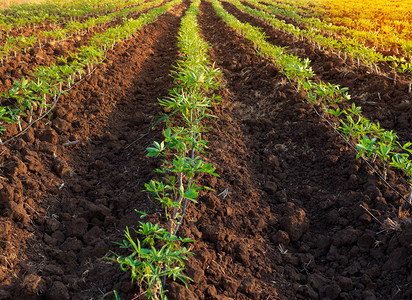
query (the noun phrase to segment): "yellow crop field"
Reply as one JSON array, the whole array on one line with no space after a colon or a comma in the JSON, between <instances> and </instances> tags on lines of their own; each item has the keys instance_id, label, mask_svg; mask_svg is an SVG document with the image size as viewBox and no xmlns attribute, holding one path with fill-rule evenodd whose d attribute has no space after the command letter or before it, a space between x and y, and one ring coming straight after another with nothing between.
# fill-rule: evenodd
<instances>
[{"instance_id":1,"label":"yellow crop field","mask_svg":"<svg viewBox=\"0 0 412 300\"><path fill-rule=\"evenodd\" d=\"M336 26L342 26L341 32L345 31L351 36L371 43L375 46L388 50L392 50L398 54L402 50L409 53L412 51L412 1L392 0L383 0L375 1L371 0L363 1L347 0L349 1L317 0L281 0L279 1L271 1L271 3L289 10L317 17Z\"/></svg>"},{"instance_id":2,"label":"yellow crop field","mask_svg":"<svg viewBox=\"0 0 412 300\"><path fill-rule=\"evenodd\" d=\"M398 42L405 47L412 38L412 1L403 1L399 0L393 1L352 1L334 1L328 0L324 2L323 11L329 16L326 18L335 24L346 26L352 29L368 32L370 35L374 34L382 37L382 40L386 39L390 42L394 43ZM408 47L411 47L410 42Z\"/></svg>"},{"instance_id":3,"label":"yellow crop field","mask_svg":"<svg viewBox=\"0 0 412 300\"><path fill-rule=\"evenodd\" d=\"M391 78L395 84L399 76L404 77L409 86L408 91L412 90L411 76L412 72L412 28L411 24L412 6L412 1L364 1L360 2L354 1L308 0L270 0L263 2L249 0L254 6L270 16L259 15L276 26L300 39L306 39L319 49L328 49L345 61L349 57L355 60L358 66L362 65L368 67L371 72Z\"/></svg>"},{"instance_id":4,"label":"yellow crop field","mask_svg":"<svg viewBox=\"0 0 412 300\"><path fill-rule=\"evenodd\" d=\"M9 7L15 5L17 5L25 3L39 3L45 1L43 0L1 0L0 3L0 9L8 8Z\"/></svg>"}]
</instances>

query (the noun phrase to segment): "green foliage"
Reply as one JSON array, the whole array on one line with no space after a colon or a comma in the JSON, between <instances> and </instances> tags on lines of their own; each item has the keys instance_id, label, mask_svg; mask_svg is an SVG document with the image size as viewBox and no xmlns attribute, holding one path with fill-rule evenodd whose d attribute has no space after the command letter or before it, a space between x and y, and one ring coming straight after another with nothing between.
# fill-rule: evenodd
<instances>
[{"instance_id":1,"label":"green foliage","mask_svg":"<svg viewBox=\"0 0 412 300\"><path fill-rule=\"evenodd\" d=\"M240 34L252 41L258 53L272 61L298 90L302 88L306 93L308 101L321 107L324 112L328 112L333 116L338 117L340 126L337 128L347 140L355 141L354 149L358 149L357 157L363 157L375 161L376 156L381 160L383 178L386 179L387 169L389 164L396 166L409 174L405 168L409 165L402 160L411 154L408 144L408 151L396 141L396 134L391 131L386 131L381 128L379 123L373 123L361 116L361 108L352 103L351 107L344 111L339 108L333 109L329 106L347 101L351 99L347 88L321 81L315 82L311 79L313 75L309 60L301 60L297 57L287 53L285 48L272 45L266 41L264 35L259 28L254 27L247 23L242 23L232 15L225 11L218 0L210 0L216 12L226 23ZM321 40L317 33L316 28L305 31L277 19L272 15L265 12L269 8L255 0L247 0L262 10L257 10L244 5L237 0L227 0L240 9L252 15L262 19L279 29L299 37L305 37L309 36L318 43L329 42L329 39ZM360 59L370 59L374 64L384 58L377 55L373 56L374 51L363 46L356 41L348 42L346 50L355 49L351 54ZM392 57L393 66L397 68L402 67L406 73L409 67L404 60ZM403 155L398 153L403 151Z\"/></svg>"},{"instance_id":2,"label":"green foliage","mask_svg":"<svg viewBox=\"0 0 412 300\"><path fill-rule=\"evenodd\" d=\"M2 97L14 100L16 104L14 108L5 108L0 111L0 132L4 130L4 124L10 123L19 122L21 117L28 116L30 123L33 114L37 112L41 114L43 108L51 105L50 101L57 94L64 93L66 88L70 88L76 79L81 80L86 68L89 75L94 66L102 62L105 58L106 50L122 40L129 38L144 26L154 21L161 15L175 5L179 4L183 0L173 0L163 6L152 9L142 15L137 19L126 20L123 24L110 29L100 34L96 34L91 40L89 44L79 48L77 54L69 53L70 59L63 57L57 58L58 64L53 63L49 66L41 66L33 70L32 79L29 80L23 77L20 81L15 81L14 85L8 92L3 94ZM156 1L145 3L133 9L137 11L163 1L157 0Z\"/></svg>"},{"instance_id":3,"label":"green foliage","mask_svg":"<svg viewBox=\"0 0 412 300\"><path fill-rule=\"evenodd\" d=\"M21 51L25 51L36 44L41 45L48 41L52 41L54 42L66 39L73 35L88 31L96 27L127 16L133 13L138 12L146 8L160 4L162 0L157 0L155 1L141 4L136 6L126 7L126 3L119 3L110 5L106 8L113 7L115 11L96 17L91 17L85 20L72 20L66 23L64 27L46 31L40 31L34 35L29 37L21 36L18 37L8 36L5 43L0 48L0 59L6 59L13 53L20 53ZM91 13L96 10L91 6L86 5L84 6L80 6L84 8L84 13ZM127 4L139 4L143 0L133 0ZM27 18L25 21L29 22L30 18ZM0 22L0 28L1 26L1 20Z\"/></svg>"},{"instance_id":4,"label":"green foliage","mask_svg":"<svg viewBox=\"0 0 412 300\"><path fill-rule=\"evenodd\" d=\"M309 41L320 50L328 49L334 51L341 57L342 51L344 55L342 59L346 60L350 56L358 62L358 66L362 62L374 72L381 74L378 67L379 63L388 62L395 73L394 81L396 81L396 72L411 74L411 81L412 81L412 65L405 62L405 58L393 56L386 57L374 47L367 45L367 40L372 41L376 33L360 31L343 26L339 26L313 16L307 17L302 16L302 12L305 15L308 11L303 12L300 8L295 5L284 5L278 2L274 5L267 3L262 3L256 0L248 0L248 2L254 5L257 9L246 6L237 0L228 0L240 9L269 23L275 28L293 36L295 39L305 39ZM409 40L404 39L395 41L396 44L400 43L402 49L409 60L412 56L412 44ZM299 27L278 18L277 15L290 18L300 25ZM378 45L388 42L384 40L380 41L375 40L374 43ZM410 83L410 91L412 87L412 82Z\"/></svg>"},{"instance_id":5,"label":"green foliage","mask_svg":"<svg viewBox=\"0 0 412 300\"><path fill-rule=\"evenodd\" d=\"M122 270L131 272L132 281L136 280L141 284L146 286L149 299L167 299L162 283L162 279L164 276L173 278L173 280L180 279L187 287L187 281L192 280L182 273L185 265L184 261L187 260L187 256L193 254L185 247L180 246L188 242L192 242L192 239L183 239L169 234L167 230L160 228L158 224L146 223L140 222L139 229L134 232L144 237L141 243L139 239L133 239L128 228L126 228L125 235L126 239L121 243L116 243L122 249L127 249L132 252L129 256L123 257L114 253L116 257L108 259L118 262Z\"/></svg>"},{"instance_id":6,"label":"green foliage","mask_svg":"<svg viewBox=\"0 0 412 300\"><path fill-rule=\"evenodd\" d=\"M140 228L135 232L144 237L141 243L139 239L133 242L128 230L125 231L127 240L119 244L123 248L131 249L133 253L127 257L116 256L123 271L131 271L132 278L146 285L149 299L167 299L164 283L165 277L170 277L174 280L178 279L185 283L191 279L182 274L186 256L192 254L181 244L194 241L187 239L183 239L176 236L185 214L189 202L197 203L197 198L200 190L207 187L198 186L195 177L198 173L217 175L213 166L203 161L196 153L202 153L208 142L201 137L205 129L201 121L205 118L211 117L210 108L220 100L211 92L220 86L219 79L221 72L209 63L207 54L208 44L201 39L198 28L197 19L200 1L194 0L182 19L178 38L181 57L176 63L171 75L174 80L174 86L166 99L158 99L159 104L168 112L159 118L155 125L164 122L166 127L163 131L164 140L160 142L155 141L152 146L147 148L147 157L162 157L162 166L154 171L163 175L162 180L152 180L145 184L145 191L150 193L153 198L159 202L164 210L164 215L168 225L168 229L161 228L158 224L140 222Z\"/></svg>"}]
</instances>

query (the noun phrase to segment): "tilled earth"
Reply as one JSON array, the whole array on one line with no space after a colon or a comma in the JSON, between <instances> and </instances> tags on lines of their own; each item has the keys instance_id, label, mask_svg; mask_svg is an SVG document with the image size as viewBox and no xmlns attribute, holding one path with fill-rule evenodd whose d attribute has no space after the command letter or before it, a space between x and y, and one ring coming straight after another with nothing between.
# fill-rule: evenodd
<instances>
[{"instance_id":1,"label":"tilled earth","mask_svg":"<svg viewBox=\"0 0 412 300\"><path fill-rule=\"evenodd\" d=\"M203 176L199 183L213 187L217 192L202 192L198 205L191 205L180 234L196 240L185 272L195 281L186 289L178 283L167 282L170 299L410 299L412 295L412 226L407 206L375 177L340 138L317 117L312 109L269 61L256 56L252 45L224 24L208 2L202 2L198 19L202 36L211 44L210 57L223 72L224 87L218 92L223 101L212 111L218 118L208 123L209 153L205 159L216 167L219 178ZM153 117L162 113L156 99L166 97L173 81L169 74L179 54L176 44L180 20L189 4L185 2L146 27L135 38L119 45L86 81L64 95L50 119L39 122L24 135L1 148L2 160L0 179L0 299L113 299L112 289L119 291L123 299L131 299L143 291L130 283L130 274L120 272L119 266L105 259L110 250L119 251L112 242L121 240L126 225L133 228L138 221L137 209L149 213L148 220L160 223L161 208L140 190L154 175L153 169L161 162L145 157L145 148L161 137L161 126L152 131ZM404 139L411 139L410 122L403 126L400 122L403 111L388 101L378 102L376 111L364 107L371 118L387 122L387 128L398 130ZM291 50L304 45L286 44L289 39L279 36L266 25L239 12L232 6L225 3L225 8L242 20L263 27L273 43L283 41ZM315 51L314 69L323 80L344 84L338 72L331 78L320 68L330 60ZM353 67L356 74L351 91L356 94L372 87L368 75ZM408 189L398 173L389 172L389 182L404 195ZM384 88L393 93L399 90L388 83ZM399 225L389 227L388 218ZM360 85L355 78L366 78ZM411 97L401 89L402 97ZM379 111L387 112L385 116L377 115ZM77 143L63 147L69 141Z\"/></svg>"},{"instance_id":2,"label":"tilled earth","mask_svg":"<svg viewBox=\"0 0 412 300\"><path fill-rule=\"evenodd\" d=\"M290 35L275 29L270 25L239 10L233 5L223 1L223 7L243 22L247 22L253 25L264 29L270 43L283 47L287 47L290 53L299 56L302 60L308 57L311 61L311 66L319 79L346 87L350 88L349 92L356 104L362 107L364 116L375 122L380 122L384 128L398 132L402 140L412 140L412 134L410 129L412 125L412 107L411 103L412 97L408 90L408 84L403 80L398 80L395 85L393 80L374 74L366 67L357 65L356 61L349 59L345 62L335 54L328 50L321 51L307 41L298 41ZM389 76L393 76L393 74L386 74ZM385 65L381 67L385 70Z\"/></svg>"},{"instance_id":3,"label":"tilled earth","mask_svg":"<svg viewBox=\"0 0 412 300\"><path fill-rule=\"evenodd\" d=\"M91 28L85 32L77 33L70 36L66 39L57 42L47 41L40 32L47 30L56 30L42 27L28 30L30 33L28 36L35 34L42 45L36 45L27 51L22 51L11 55L3 61L0 67L0 92L6 92L13 86L15 81L20 81L22 77L28 78L32 78L34 70L40 66L49 66L53 64L61 65L62 63L56 58L66 58L70 63L70 53L76 54L79 47L89 45L90 40L94 35L103 33L108 29L114 27L123 23L121 19L115 19L110 22ZM150 9L144 9L144 10L127 15L127 18L132 18L136 19L142 14ZM16 35L21 36L20 30ZM5 45L3 40L0 45Z\"/></svg>"}]
</instances>

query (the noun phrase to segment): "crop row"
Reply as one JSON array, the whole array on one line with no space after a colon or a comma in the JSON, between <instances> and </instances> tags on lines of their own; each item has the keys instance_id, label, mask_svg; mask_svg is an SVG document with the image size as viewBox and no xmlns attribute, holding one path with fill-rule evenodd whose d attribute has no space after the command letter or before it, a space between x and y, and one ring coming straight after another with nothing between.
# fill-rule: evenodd
<instances>
[{"instance_id":1,"label":"crop row","mask_svg":"<svg viewBox=\"0 0 412 300\"><path fill-rule=\"evenodd\" d=\"M412 44L405 42L402 46L408 58L409 62L403 57L399 58L395 56L386 56L379 52L374 48L366 46L364 40L346 36L340 36L344 30L342 28L348 29L342 26L337 26L314 17L309 18L305 18L292 11L288 11L280 9L275 6L269 6L261 4L256 0L248 0L247 2L252 4L261 10L254 9L235 1L236 5L241 9L268 22L277 29L292 35L297 39L306 39L320 50L328 49L333 51L342 59L346 61L348 57L353 57L357 62L359 66L361 62L376 74L385 75L380 69L379 64L389 65L394 74L393 80L396 82L398 73L409 77L409 92L412 88ZM277 15L286 16L302 24L306 27L302 29L284 21L276 18L273 13Z\"/></svg>"},{"instance_id":2,"label":"crop row","mask_svg":"<svg viewBox=\"0 0 412 300\"><path fill-rule=\"evenodd\" d=\"M358 1L351 0L345 1L332 1L302 0L283 0L277 1L269 0L265 2L273 3L277 7L279 2L286 5L285 9L292 11L299 7L311 7L311 10L307 10L304 14L317 15L329 23L339 26L342 34L347 34L354 37L371 42L382 47L399 49L400 46L407 44L410 39L411 33L411 23L410 19L411 3L407 1L399 1L389 2L384 0L374 1L376 0ZM296 11L301 13L302 9Z\"/></svg>"},{"instance_id":3,"label":"crop row","mask_svg":"<svg viewBox=\"0 0 412 300\"><path fill-rule=\"evenodd\" d=\"M71 21L66 24L65 28L60 28L50 31L41 31L36 34L29 37L21 36L15 37L11 36L7 37L4 45L0 47L0 59L1 63L13 54L15 55L20 52L25 51L37 44L41 47L48 42L60 42L76 34L82 34L85 32L113 21L122 19L123 18L127 18L128 15L139 12L149 7L161 4L165 0L157 0L150 2L146 2L142 4L120 10L98 17L92 17L83 22L77 21ZM133 4L139 4L143 0L133 0Z\"/></svg>"},{"instance_id":4,"label":"crop row","mask_svg":"<svg viewBox=\"0 0 412 300\"><path fill-rule=\"evenodd\" d=\"M151 9L137 19L126 19L123 24L109 29L103 33L95 35L90 41L89 45L80 47L78 53L74 54L70 54L69 58L63 57L59 57L60 65L54 64L50 66L41 66L35 69L33 73L33 79L29 80L23 77L20 82L16 81L11 89L1 96L16 103L14 106L0 106L0 131L4 132L6 123L20 123L20 118L27 115L29 124L36 112L42 116L43 109L51 106L56 95L65 92L64 87L70 88L77 80L81 80L86 71L90 74L94 66L104 60L105 55L108 50L113 48L117 43L130 38L139 30L144 26L154 21L161 15L181 1L175 0L167 3L163 6Z\"/></svg>"},{"instance_id":5,"label":"crop row","mask_svg":"<svg viewBox=\"0 0 412 300\"><path fill-rule=\"evenodd\" d=\"M55 24L64 22L68 19L76 19L85 18L89 16L100 14L105 14L123 7L130 5L130 1L125 2L116 0L104 0L100 1L96 0L90 0L86 3L83 1L75 1L71 2L63 1L56 1L38 4L28 3L22 5L16 6L0 11L0 39L2 34L6 34L12 30L20 29L24 27L36 27L46 24L44 23Z\"/></svg>"},{"instance_id":6,"label":"crop row","mask_svg":"<svg viewBox=\"0 0 412 300\"><path fill-rule=\"evenodd\" d=\"M367 0L360 3L357 1L330 1L327 8L322 8L325 14L333 16L329 19L334 23L341 24L347 27L355 29L359 31L371 32L375 33L377 42L389 43L393 42L394 44L405 39L410 38L411 30L411 22L410 15L411 3L407 1L395 2L393 4L387 1L379 0Z\"/></svg>"},{"instance_id":7,"label":"crop row","mask_svg":"<svg viewBox=\"0 0 412 300\"><path fill-rule=\"evenodd\" d=\"M405 55L410 58L412 56L411 27L406 20L404 25L400 19L393 20L391 26L382 24L389 16L380 12L381 15L373 22L378 26L387 28L385 30L381 30L369 28L355 28L352 26L344 25L349 22L340 22L339 20L344 19L359 25L363 23L361 17L352 15L352 19L348 14L344 17L336 17L346 11L346 8L340 6L330 10L315 4L315 10L311 12L311 16L307 17L303 16L310 12L299 8L296 4L290 4L284 5L283 0L280 4L269 0L266 6L273 12L280 15L291 18L299 23L311 28L315 28L320 30L327 35L333 35L337 38L344 38L349 39L366 46L371 43L383 50L389 50L393 47L398 55L400 50L403 50ZM401 6L404 15L408 15L407 7ZM398 33L388 37L388 35L394 32ZM360 5L365 6L365 2ZM364 9L361 11L366 11L369 9ZM333 18L328 16L333 14ZM387 9L389 13L392 10ZM312 3L314 1L306 1ZM402 31L401 35L398 31Z\"/></svg>"},{"instance_id":8,"label":"crop row","mask_svg":"<svg viewBox=\"0 0 412 300\"><path fill-rule=\"evenodd\" d=\"M361 108L354 105L350 109L342 110L338 109L334 110L330 106L349 100L350 96L347 92L349 88L341 88L340 86L321 81L318 83L312 80L314 74L310 66L310 61L306 59L302 61L299 57L287 53L285 48L273 45L267 42L264 34L261 29L254 27L247 23L242 23L232 15L225 11L218 0L210 0L212 3L217 13L228 25L253 42L259 54L271 60L290 81L295 84L297 90L303 89L307 96L307 101L322 108L322 113L332 116L344 116L347 118L339 120L340 127L333 126L356 144L354 148L357 152L357 156L369 159L374 163L376 157L380 158L381 164L381 173L380 177L384 180L386 179L387 168L391 166L401 170L405 173L411 189L407 201L411 204L412 190L412 143L406 143L402 145L397 139L397 135L391 131L387 131L381 128L379 123L374 123L366 119L361 116Z\"/></svg>"},{"instance_id":9,"label":"crop row","mask_svg":"<svg viewBox=\"0 0 412 300\"><path fill-rule=\"evenodd\" d=\"M119 244L121 248L129 249L132 253L128 256L124 257L117 255L115 260L120 263L122 270L131 272L132 279L144 284L147 289L147 295L149 299L167 299L165 284L166 277L180 280L185 284L190 278L182 274L187 256L193 254L183 245L194 240L177 237L178 230L182 223L188 206L190 202L196 202L200 190L210 188L197 186L196 174L201 173L216 176L214 167L201 159L200 154L204 153L207 143L202 136L205 131L202 122L204 118L212 117L209 112L212 106L220 99L210 92L219 87L219 79L220 71L210 63L207 55L208 45L200 36L197 22L200 0L194 0L182 19L178 35L178 47L181 53L181 58L177 61L171 74L174 80L172 89L166 99L159 99L159 104L169 113L162 115L155 125L161 122L166 123L163 132L164 138L163 142L154 142L152 147L147 147L148 157L162 157L162 166L154 171L162 175L162 180L152 180L145 185L145 191L150 192L153 198L159 202L164 210L164 219L167 223L167 229L163 228L158 224L141 222L136 232L141 238L134 241L131 236L128 227L125 234L127 240ZM144 218L144 213L140 212Z\"/></svg>"},{"instance_id":10,"label":"crop row","mask_svg":"<svg viewBox=\"0 0 412 300\"><path fill-rule=\"evenodd\" d=\"M294 1L273 1L269 0L264 2L260 2L260 3L265 4L269 6L270 5L279 9L290 12L291 16L292 14L294 15L298 14L301 16L317 17L321 17L322 15L320 11L317 11L310 8L309 4L301 5L298 4L298 1L291 3Z\"/></svg>"}]
</instances>

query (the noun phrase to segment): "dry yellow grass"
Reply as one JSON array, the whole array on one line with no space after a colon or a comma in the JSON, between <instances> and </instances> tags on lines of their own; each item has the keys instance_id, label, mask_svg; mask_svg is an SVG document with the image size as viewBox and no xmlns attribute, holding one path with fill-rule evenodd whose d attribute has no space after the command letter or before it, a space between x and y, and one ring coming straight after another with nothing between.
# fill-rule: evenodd
<instances>
[{"instance_id":1,"label":"dry yellow grass","mask_svg":"<svg viewBox=\"0 0 412 300\"><path fill-rule=\"evenodd\" d=\"M4 9L9 7L9 6L22 4L23 3L31 2L32 4L33 2L36 3L42 2L45 0L0 0L0 9Z\"/></svg>"}]
</instances>

